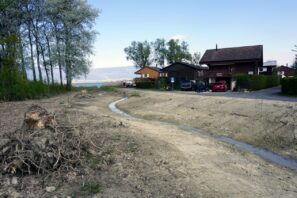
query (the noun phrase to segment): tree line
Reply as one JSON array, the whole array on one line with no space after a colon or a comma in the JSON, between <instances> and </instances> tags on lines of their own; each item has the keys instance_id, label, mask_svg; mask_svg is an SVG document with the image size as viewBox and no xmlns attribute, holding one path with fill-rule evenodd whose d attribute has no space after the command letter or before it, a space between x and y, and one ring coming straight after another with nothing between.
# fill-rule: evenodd
<instances>
[{"instance_id":1,"label":"tree line","mask_svg":"<svg viewBox=\"0 0 297 198\"><path fill-rule=\"evenodd\" d=\"M70 90L72 83L72 79L88 72L90 65L88 57L92 52L92 44L97 33L92 29L95 21L99 14L98 10L91 7L86 0L0 0L0 86L4 87L17 82L13 81L17 78L27 79L29 71L31 72L32 80L51 84L58 82L62 85L66 80L66 87ZM58 68L59 74L59 79L55 79L54 72L55 68ZM63 79L64 72L66 79Z\"/></svg>"},{"instance_id":2,"label":"tree line","mask_svg":"<svg viewBox=\"0 0 297 198\"><path fill-rule=\"evenodd\" d=\"M127 60L132 60L136 67L141 67L149 66L154 64L164 68L165 63L171 64L175 62L187 62L198 66L201 55L198 51L192 54L189 51L189 47L188 42L171 39L168 42L164 39L157 39L153 42L146 41L142 42L133 41L130 46L126 47L124 50L127 56Z\"/></svg>"}]
</instances>

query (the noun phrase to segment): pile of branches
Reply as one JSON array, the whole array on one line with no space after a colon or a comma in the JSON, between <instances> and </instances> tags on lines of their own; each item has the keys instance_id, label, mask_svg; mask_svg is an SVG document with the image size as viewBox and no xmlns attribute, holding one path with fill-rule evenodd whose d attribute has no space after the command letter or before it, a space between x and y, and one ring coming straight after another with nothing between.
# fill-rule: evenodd
<instances>
[{"instance_id":1,"label":"pile of branches","mask_svg":"<svg viewBox=\"0 0 297 198\"><path fill-rule=\"evenodd\" d=\"M80 135L75 133L74 128L67 123L62 124L57 121L55 115L49 113L44 109L39 106L34 105L29 108L24 117L24 121L21 129L15 131L14 133L6 134L7 140L4 144L0 145L0 153L1 151L0 160L1 172L8 174L45 174L57 171L78 171L78 169L82 164L83 153L87 151L88 145Z\"/></svg>"}]
</instances>

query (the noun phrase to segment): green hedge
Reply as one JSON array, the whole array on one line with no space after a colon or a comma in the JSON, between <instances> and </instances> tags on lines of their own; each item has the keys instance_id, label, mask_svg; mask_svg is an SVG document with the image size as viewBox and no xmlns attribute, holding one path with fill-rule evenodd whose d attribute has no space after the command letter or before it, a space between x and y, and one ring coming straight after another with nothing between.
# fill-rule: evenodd
<instances>
[{"instance_id":1,"label":"green hedge","mask_svg":"<svg viewBox=\"0 0 297 198\"><path fill-rule=\"evenodd\" d=\"M155 88L155 81L137 81L135 82L136 84L136 88L143 89L150 89Z\"/></svg>"},{"instance_id":2,"label":"green hedge","mask_svg":"<svg viewBox=\"0 0 297 198\"><path fill-rule=\"evenodd\" d=\"M166 77L159 77L159 78L155 80L155 87L160 90L166 90L170 87L170 83L168 78Z\"/></svg>"},{"instance_id":3,"label":"green hedge","mask_svg":"<svg viewBox=\"0 0 297 198\"><path fill-rule=\"evenodd\" d=\"M272 87L278 86L280 82L279 77L275 75L270 76L266 75L256 75L242 74L238 74L234 76L234 78L237 82L237 89L238 89L259 90Z\"/></svg>"},{"instance_id":4,"label":"green hedge","mask_svg":"<svg viewBox=\"0 0 297 198\"><path fill-rule=\"evenodd\" d=\"M297 95L297 77L286 77L288 78L284 78L281 80L282 92L282 93L292 95Z\"/></svg>"}]
</instances>

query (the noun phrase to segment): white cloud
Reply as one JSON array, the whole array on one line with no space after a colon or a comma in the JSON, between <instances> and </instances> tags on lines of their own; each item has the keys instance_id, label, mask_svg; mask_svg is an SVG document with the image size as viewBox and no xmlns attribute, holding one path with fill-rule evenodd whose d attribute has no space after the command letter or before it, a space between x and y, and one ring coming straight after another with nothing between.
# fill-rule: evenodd
<instances>
[{"instance_id":1,"label":"white cloud","mask_svg":"<svg viewBox=\"0 0 297 198\"><path fill-rule=\"evenodd\" d=\"M187 36L186 35L178 34L176 35L175 35L171 37L170 38L170 39L179 40L184 40Z\"/></svg>"}]
</instances>

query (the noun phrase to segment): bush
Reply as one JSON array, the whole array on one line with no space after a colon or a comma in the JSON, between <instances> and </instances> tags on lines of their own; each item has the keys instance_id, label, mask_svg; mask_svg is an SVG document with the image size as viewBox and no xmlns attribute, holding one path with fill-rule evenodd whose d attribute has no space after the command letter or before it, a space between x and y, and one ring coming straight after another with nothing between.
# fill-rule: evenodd
<instances>
[{"instance_id":1,"label":"bush","mask_svg":"<svg viewBox=\"0 0 297 198\"><path fill-rule=\"evenodd\" d=\"M286 77L288 78L284 78L281 80L282 92L282 93L292 95L297 95L297 77Z\"/></svg>"},{"instance_id":2,"label":"bush","mask_svg":"<svg viewBox=\"0 0 297 198\"><path fill-rule=\"evenodd\" d=\"M64 87L62 87L58 84L50 85L45 84L41 82L34 82L26 80L23 76L16 73L12 73L4 72L0 75L1 82L0 87L0 100L4 100L13 101L29 99L34 99L56 95L62 93L66 91Z\"/></svg>"},{"instance_id":3,"label":"bush","mask_svg":"<svg viewBox=\"0 0 297 198\"><path fill-rule=\"evenodd\" d=\"M139 79L135 79L136 88L143 89L151 89L156 88L156 86L155 79L147 79L137 78Z\"/></svg>"},{"instance_id":4,"label":"bush","mask_svg":"<svg viewBox=\"0 0 297 198\"><path fill-rule=\"evenodd\" d=\"M153 81L140 81L136 82L136 88L143 89L150 89L155 88L155 82Z\"/></svg>"},{"instance_id":5,"label":"bush","mask_svg":"<svg viewBox=\"0 0 297 198\"><path fill-rule=\"evenodd\" d=\"M169 86L170 88L170 83L167 77L158 77L160 78L156 79L155 84L156 84L156 88L160 90L167 90L168 88Z\"/></svg>"},{"instance_id":6,"label":"bush","mask_svg":"<svg viewBox=\"0 0 297 198\"><path fill-rule=\"evenodd\" d=\"M235 80L236 78L237 84L238 89L248 89L250 85L250 80L251 80L249 75L245 74L238 74L234 76Z\"/></svg>"},{"instance_id":7,"label":"bush","mask_svg":"<svg viewBox=\"0 0 297 198\"><path fill-rule=\"evenodd\" d=\"M234 76L234 77L237 82L237 89L259 90L262 89L278 86L280 82L279 77L275 75L271 76L263 75L254 75L242 74L238 74Z\"/></svg>"}]
</instances>

